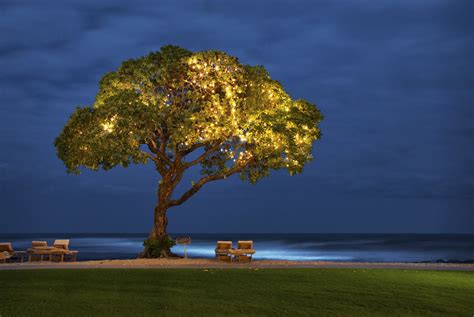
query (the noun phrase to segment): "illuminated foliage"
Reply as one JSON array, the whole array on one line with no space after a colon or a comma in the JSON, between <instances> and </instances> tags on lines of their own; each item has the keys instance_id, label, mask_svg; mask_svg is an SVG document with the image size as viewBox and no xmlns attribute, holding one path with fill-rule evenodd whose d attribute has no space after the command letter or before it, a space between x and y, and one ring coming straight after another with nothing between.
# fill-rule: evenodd
<instances>
[{"instance_id":1,"label":"illuminated foliage","mask_svg":"<svg viewBox=\"0 0 474 317\"><path fill-rule=\"evenodd\" d=\"M306 162L311 160L312 143L320 137L319 123L323 117L314 105L304 100L292 100L277 81L271 79L267 71L261 66L241 65L237 59L222 52L212 51L193 53L178 47L166 46L159 51L138 59L125 61L117 71L106 74L100 82L100 88L92 107L78 108L73 114L55 143L60 157L71 172L78 172L80 165L97 171L101 167L107 170L119 164L126 166L132 163L144 163L149 159L153 160L162 174L178 163L184 166L201 163L203 174L214 175L224 173L238 165L241 178L254 182L268 174L271 169L287 168L291 174L301 172ZM185 161L185 156L199 150L207 154L199 162Z\"/></svg>"}]
</instances>

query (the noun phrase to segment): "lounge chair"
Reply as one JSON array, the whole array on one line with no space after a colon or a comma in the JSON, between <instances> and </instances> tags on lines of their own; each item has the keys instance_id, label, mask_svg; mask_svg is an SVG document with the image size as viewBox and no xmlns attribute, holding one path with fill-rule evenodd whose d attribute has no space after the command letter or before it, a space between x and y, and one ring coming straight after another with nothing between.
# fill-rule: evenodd
<instances>
[{"instance_id":1,"label":"lounge chair","mask_svg":"<svg viewBox=\"0 0 474 317\"><path fill-rule=\"evenodd\" d=\"M253 248L253 241L238 241L238 246L236 251L239 251L235 255L237 258L239 262L250 262L252 259L252 255L256 252Z\"/></svg>"},{"instance_id":2,"label":"lounge chair","mask_svg":"<svg viewBox=\"0 0 474 317\"><path fill-rule=\"evenodd\" d=\"M64 260L64 255L70 256L71 260L76 261L77 257L78 251L75 251L69 250L69 240L65 239L66 240L55 240L54 245L53 243L54 249L54 250L52 254L60 254L61 258L61 262L65 261Z\"/></svg>"},{"instance_id":3,"label":"lounge chair","mask_svg":"<svg viewBox=\"0 0 474 317\"><path fill-rule=\"evenodd\" d=\"M4 264L5 263L7 259L14 258L19 258L21 263L22 261L23 263L23 256L25 253L25 251L14 251L11 243L0 243L0 262L1 260Z\"/></svg>"},{"instance_id":4,"label":"lounge chair","mask_svg":"<svg viewBox=\"0 0 474 317\"><path fill-rule=\"evenodd\" d=\"M51 259L51 251L54 247L48 246L46 241L32 241L32 247L27 250L28 255L28 261L30 262L32 261L33 255L38 255L40 256L40 260L43 261L45 255L49 256L50 261Z\"/></svg>"},{"instance_id":5,"label":"lounge chair","mask_svg":"<svg viewBox=\"0 0 474 317\"><path fill-rule=\"evenodd\" d=\"M12 256L9 252L5 251L1 251L3 252L0 252L0 260L1 262L6 263L6 260L12 257Z\"/></svg>"},{"instance_id":6,"label":"lounge chair","mask_svg":"<svg viewBox=\"0 0 474 317\"><path fill-rule=\"evenodd\" d=\"M225 261L229 261L230 263L231 259L230 251L232 248L232 241L217 241L215 252L215 255L218 260Z\"/></svg>"},{"instance_id":7,"label":"lounge chair","mask_svg":"<svg viewBox=\"0 0 474 317\"><path fill-rule=\"evenodd\" d=\"M49 257L49 261L52 261L53 256L58 255L60 258L61 263L65 260L65 256L70 256L71 260L76 261L78 251L69 250L69 240L55 240L53 246L48 246L46 241L32 241L32 248L28 249L29 259L30 263L32 260L32 255L39 255L42 262L45 255Z\"/></svg>"}]
</instances>

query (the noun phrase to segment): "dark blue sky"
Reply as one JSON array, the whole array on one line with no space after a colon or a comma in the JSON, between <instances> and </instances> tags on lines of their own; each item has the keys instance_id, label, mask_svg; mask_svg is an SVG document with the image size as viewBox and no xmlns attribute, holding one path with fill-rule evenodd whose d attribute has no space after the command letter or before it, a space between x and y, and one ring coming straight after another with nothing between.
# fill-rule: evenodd
<instances>
[{"instance_id":1,"label":"dark blue sky","mask_svg":"<svg viewBox=\"0 0 474 317\"><path fill-rule=\"evenodd\" d=\"M191 50L220 49L240 58L243 63L265 65L274 79L279 79L293 98L303 97L317 104L326 117L322 125L323 137L314 148L315 159L301 175L290 177L286 172L277 172L254 186L234 179L209 184L185 204L169 211L170 232L361 232L474 233L474 196L473 17L473 1L239 1L229 5L227 1L1 1L0 5L0 183L1 233L16 232L147 232L151 227L158 175L151 165L84 173L80 176L68 175L61 161L56 158L53 141L76 106L92 103L102 74L117 68L123 60L142 56L167 44L179 45Z\"/></svg>"}]
</instances>

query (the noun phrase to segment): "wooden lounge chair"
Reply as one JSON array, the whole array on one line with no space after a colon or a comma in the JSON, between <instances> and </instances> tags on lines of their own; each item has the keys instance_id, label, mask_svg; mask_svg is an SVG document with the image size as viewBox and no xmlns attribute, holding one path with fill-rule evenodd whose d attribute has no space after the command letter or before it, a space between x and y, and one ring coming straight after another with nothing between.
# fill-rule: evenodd
<instances>
[{"instance_id":1,"label":"wooden lounge chair","mask_svg":"<svg viewBox=\"0 0 474 317\"><path fill-rule=\"evenodd\" d=\"M59 256L61 262L65 261L65 256L70 256L71 260L76 261L78 251L69 250L69 240L55 240L53 246L48 246L46 241L32 241L32 248L28 249L29 259L31 263L33 255L39 255L42 262L45 255L48 256L49 261L52 261L53 256Z\"/></svg>"},{"instance_id":2,"label":"wooden lounge chair","mask_svg":"<svg viewBox=\"0 0 474 317\"><path fill-rule=\"evenodd\" d=\"M0 262L1 260L4 264L5 263L7 259L10 259L19 258L21 263L22 261L23 263L23 255L26 253L23 251L14 251L11 243L0 243Z\"/></svg>"},{"instance_id":3,"label":"wooden lounge chair","mask_svg":"<svg viewBox=\"0 0 474 317\"><path fill-rule=\"evenodd\" d=\"M75 251L69 250L69 240L65 239L63 240L55 240L54 245L53 243L54 249L54 250L52 254L59 254L61 259L61 262L65 261L64 260L65 255L70 256L71 260L76 261L78 252L79 251Z\"/></svg>"},{"instance_id":4,"label":"wooden lounge chair","mask_svg":"<svg viewBox=\"0 0 474 317\"><path fill-rule=\"evenodd\" d=\"M28 261L31 262L33 258L34 255L39 255L40 257L40 261L43 261L45 255L49 256L50 261L51 259L51 251L54 247L48 246L46 241L32 241L32 247L27 250L28 255Z\"/></svg>"},{"instance_id":5,"label":"wooden lounge chair","mask_svg":"<svg viewBox=\"0 0 474 317\"><path fill-rule=\"evenodd\" d=\"M10 253L6 251L2 251L1 253L0 251L0 260L2 263L6 263L7 259L9 259L13 256Z\"/></svg>"},{"instance_id":6,"label":"wooden lounge chair","mask_svg":"<svg viewBox=\"0 0 474 317\"><path fill-rule=\"evenodd\" d=\"M11 243L1 243L0 246L0 262L1 260L4 264L8 258L9 260L13 255L13 249Z\"/></svg>"},{"instance_id":7,"label":"wooden lounge chair","mask_svg":"<svg viewBox=\"0 0 474 317\"><path fill-rule=\"evenodd\" d=\"M238 246L236 251L240 251L236 255L237 258L239 262L250 262L252 259L252 255L256 252L253 248L253 241L238 241Z\"/></svg>"},{"instance_id":8,"label":"wooden lounge chair","mask_svg":"<svg viewBox=\"0 0 474 317\"><path fill-rule=\"evenodd\" d=\"M230 263L231 259L230 251L232 248L232 241L217 241L215 252L216 258L221 261L229 261Z\"/></svg>"}]
</instances>

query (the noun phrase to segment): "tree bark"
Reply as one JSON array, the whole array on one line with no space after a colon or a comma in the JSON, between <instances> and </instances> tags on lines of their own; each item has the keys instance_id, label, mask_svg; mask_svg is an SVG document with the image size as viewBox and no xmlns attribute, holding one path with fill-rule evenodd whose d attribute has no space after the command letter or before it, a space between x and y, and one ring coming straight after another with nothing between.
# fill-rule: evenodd
<instances>
[{"instance_id":1,"label":"tree bark","mask_svg":"<svg viewBox=\"0 0 474 317\"><path fill-rule=\"evenodd\" d=\"M162 236L166 234L166 230L168 221L167 218L166 213L167 209L163 208L163 201L162 203L158 202L157 206L155 207L154 214L154 226L151 232L150 233L149 238L153 239L157 239Z\"/></svg>"},{"instance_id":2,"label":"tree bark","mask_svg":"<svg viewBox=\"0 0 474 317\"><path fill-rule=\"evenodd\" d=\"M172 184L167 183L163 182L163 183L159 185L158 194L158 199L157 204L154 210L154 225L148 237L149 240L156 240L161 241L165 239L171 239L167 233L167 227L168 221L166 213L169 208L169 199L171 196L173 189ZM172 253L169 247L165 247L161 249L159 257L175 257L176 255ZM138 257L145 258L156 258L156 255L152 254L152 250L145 246L144 251Z\"/></svg>"}]
</instances>

